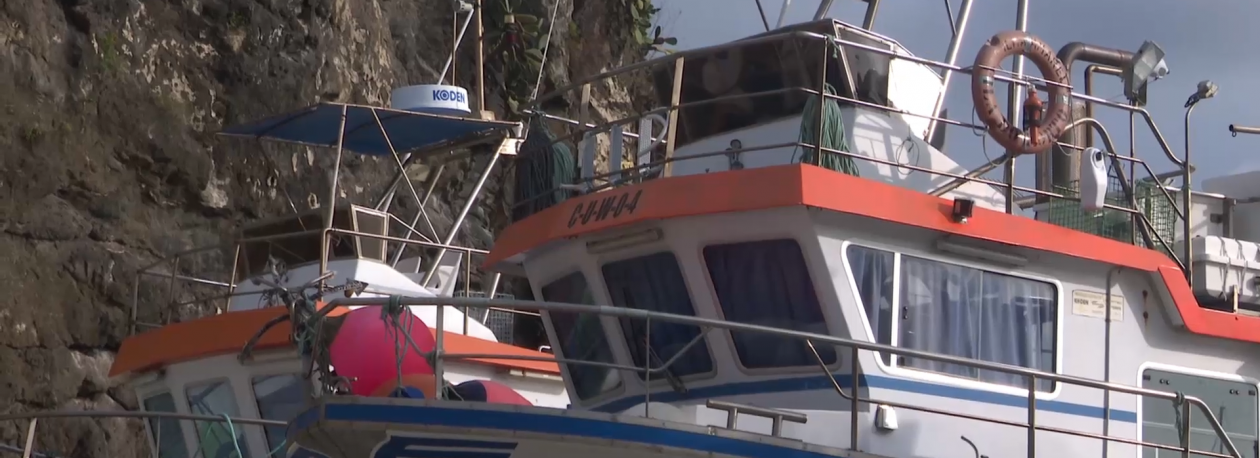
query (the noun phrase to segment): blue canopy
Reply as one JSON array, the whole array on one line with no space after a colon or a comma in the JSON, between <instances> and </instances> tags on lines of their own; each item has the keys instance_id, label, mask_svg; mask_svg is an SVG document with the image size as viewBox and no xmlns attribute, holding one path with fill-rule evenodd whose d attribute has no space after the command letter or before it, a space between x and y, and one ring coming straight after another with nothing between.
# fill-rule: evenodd
<instances>
[{"instance_id":1,"label":"blue canopy","mask_svg":"<svg viewBox=\"0 0 1260 458\"><path fill-rule=\"evenodd\" d=\"M346 112L345 135L343 142L344 149L366 155L388 155L392 153L373 116L375 112L395 149L399 154L478 134L515 127L518 123L463 118L341 103L321 103L292 112L226 128L219 134L229 136L250 137L322 147L336 147L343 107Z\"/></svg>"}]
</instances>

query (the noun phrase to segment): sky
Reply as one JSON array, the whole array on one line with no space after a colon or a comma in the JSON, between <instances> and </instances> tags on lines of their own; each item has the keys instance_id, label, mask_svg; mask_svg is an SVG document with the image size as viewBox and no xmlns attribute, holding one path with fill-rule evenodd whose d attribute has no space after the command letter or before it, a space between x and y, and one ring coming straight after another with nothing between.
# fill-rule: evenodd
<instances>
[{"instance_id":1,"label":"sky","mask_svg":"<svg viewBox=\"0 0 1260 458\"><path fill-rule=\"evenodd\" d=\"M1148 87L1148 109L1177 156L1184 154L1184 104L1201 80L1210 79L1221 88L1216 97L1199 103L1191 118L1191 161L1196 167L1193 186L1199 190L1204 179L1260 169L1260 136L1230 136L1228 125L1260 126L1260 92L1252 86L1260 83L1260 27L1254 26L1260 15L1260 1L1240 0L1029 0L1028 31L1057 49L1072 40L1135 52L1147 39L1164 48L1170 73ZM765 31L754 0L654 0L662 10L656 19L666 35L679 38L678 48L685 49L719 44ZM873 30L895 39L919 57L944 61L950 33L944 0L883 0ZM981 44L996 32L1015 28L1017 0L975 0L957 64L970 66ZM984 149L993 158L1002 150L994 141L957 127L948 128L946 152L967 169L986 163ZM1157 173L1175 170L1139 117L1135 133L1138 156ZM945 104L954 120L970 121L972 109L968 75L954 75ZM1103 106L1095 111L1124 155L1129 151L1128 114ZM858 0L835 0L828 16L860 26L867 4ZM819 4L817 0L794 0L783 24L810 21ZM1102 76L1095 79L1095 95L1115 101L1124 100L1119 78ZM1025 156L1015 161L1018 184L1033 185L1034 158ZM783 4L782 0L760 0L770 25L774 28ZM1076 92L1083 93L1083 63L1076 64L1073 75ZM1025 71L1036 74L1036 67L1026 60ZM949 0L956 16L960 0ZM1001 180L1001 168L987 176Z\"/></svg>"}]
</instances>

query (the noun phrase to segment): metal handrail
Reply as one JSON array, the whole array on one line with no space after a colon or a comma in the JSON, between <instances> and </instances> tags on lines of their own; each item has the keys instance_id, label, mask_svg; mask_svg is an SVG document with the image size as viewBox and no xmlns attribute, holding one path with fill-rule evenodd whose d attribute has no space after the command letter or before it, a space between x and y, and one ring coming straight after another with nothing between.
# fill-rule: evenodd
<instances>
[{"instance_id":1,"label":"metal handrail","mask_svg":"<svg viewBox=\"0 0 1260 458\"><path fill-rule=\"evenodd\" d=\"M1037 430L1178 451L1189 454L1188 434L1184 435L1182 447L1173 447L1118 437L1103 436L1098 434L1036 425L1036 380L1046 380L1070 385L1166 400L1177 403L1188 416L1191 404L1201 411L1220 440L1231 454L1225 455L1197 451L1193 453L1224 458L1243 458L1210 408L1197 397L1048 372L1022 367L965 358L828 335L699 317L612 306L504 299L400 297L396 298L401 306L438 306L440 312L444 305L460 307L501 307L545 312L587 313L618 318L656 320L702 327L701 336L713 329L767 334L801 340L811 347L817 342L851 349L853 359L848 366L855 394L861 378L856 363L859 350L903 356L1022 376L1028 380L1028 421L1024 423L870 399L846 394L835 380L831 369L821 366L841 395L852 402L851 445L856 450L858 433L857 408L859 402L882 404L926 412L1024 428L1028 431L1031 453ZM684 351L654 369L647 360L642 367L598 362L514 355L457 355L463 357L490 357L507 360L553 360L559 363L578 363L648 372L665 371ZM336 306L384 306L388 300L383 298L337 298L316 314L321 317ZM440 339L432 354L438 360L445 358ZM438 319L435 333L442 336L444 320ZM442 379L441 364L434 368L436 378ZM651 388L644 391L645 402L649 399ZM1187 419L1182 428L1188 428L1191 422Z\"/></svg>"},{"instance_id":2,"label":"metal handrail","mask_svg":"<svg viewBox=\"0 0 1260 458\"><path fill-rule=\"evenodd\" d=\"M732 48L795 39L822 40L843 48L852 48L954 72L972 74L973 69L917 57L899 54L893 50L845 40L838 37L803 31L790 31L690 50L620 68L577 80L537 99L530 109L531 113L579 126L578 132L555 139L553 144L581 137L585 133L606 131L612 126L624 124L650 114L677 113L684 108L737 98L743 99L794 91L818 95L847 103L899 114L929 119L935 122L981 130L986 127L929 115L923 115L837 95L824 94L821 88L790 87L668 105L618 119L596 124L572 120L548 114L537 108L542 102L592 83L631 71L674 64L676 72L687 57L706 56ZM1164 154L1178 168L1182 176L1194 169L1175 154L1150 115L1144 108L1102 99L1086 94L1071 93L1073 98L1141 115ZM944 176L953 176L962 182L978 182L1060 199L1066 198L1051 192L1018 187L1011 182L982 180L970 173L963 176L882 161L864 156L831 151L869 161ZM636 170L651 170L655 167L667 166L678 159L669 154L670 147L664 160L615 172L609 172L582 179L576 184L591 192L621 185L608 178ZM1159 246L1172 255L1171 244L1153 231L1149 219L1136 208L1128 209L1106 205L1105 208L1131 213L1135 230L1140 230L1147 248ZM1071 87L1040 78L1009 76L1002 69L990 69L998 72L993 78L1012 84L1042 88L1049 86ZM1119 156L1110 151L1113 161L1126 160L1141 164L1149 176L1158 177L1145 161ZM515 202L514 208L527 204L543 196L549 196L561 189L553 189L534 197ZM1180 208L1174 201L1172 207L1181 221L1186 221L1190 210ZM681 160L709 157L730 152L724 150L690 156ZM671 140L677 134L672 120L669 129L661 137ZM1174 255L1174 259L1184 270L1188 261ZM1161 183L1156 183L1168 200L1173 198ZM774 147L743 148L742 152L770 149ZM1100 124L1092 122L1096 130L1103 130ZM823 148L813 145L820 154ZM596 181L603 181L604 185L596 186ZM623 131L626 136L638 137ZM825 84L825 77L818 84Z\"/></svg>"},{"instance_id":3,"label":"metal handrail","mask_svg":"<svg viewBox=\"0 0 1260 458\"><path fill-rule=\"evenodd\" d=\"M151 411L81 410L62 410L56 411L31 412L0 415L0 422L29 420L24 447L16 450L22 453L23 458L40 457L49 456L34 451L34 439L39 420L58 418L130 418L149 419L154 418L211 422L247 425L266 427L286 427L288 423L282 421L240 417L185 414L170 412ZM157 443L152 443L156 450Z\"/></svg>"},{"instance_id":4,"label":"metal handrail","mask_svg":"<svg viewBox=\"0 0 1260 458\"><path fill-rule=\"evenodd\" d=\"M772 421L772 430L771 435L777 437L781 436L783 421L806 424L808 420L807 415L797 412L779 409L772 409L709 399L706 403L707 408L723 411L727 413L726 429L735 429L738 416L741 413L767 418Z\"/></svg>"},{"instance_id":5,"label":"metal handrail","mask_svg":"<svg viewBox=\"0 0 1260 458\"><path fill-rule=\"evenodd\" d=\"M471 267L474 256L483 258L491 252L487 250L432 242L428 241L366 233L357 231L334 228L327 230L319 229L290 233L238 238L229 242L207 245L181 251L148 264L136 270L133 280L133 294L130 312L130 335L136 334L141 326L150 328L159 327L165 324L147 323L141 322L138 317L140 281L143 276L157 277L169 279L167 308L224 300L229 301L236 297L260 294L256 292L236 292L239 283L236 258L232 265L230 280L226 282L186 275L177 273L179 262L188 256L217 249L233 248L239 258L239 251L245 244L294 238L324 233L322 242L326 245L335 234L381 240L398 244L400 249L410 246L418 246L428 248L442 248L459 253L465 266L463 274L465 294L469 293L471 282ZM176 282L196 284L227 289L228 293L184 301L175 301L174 296ZM163 264L170 264L169 268L157 271ZM224 305L219 311L226 311L228 306Z\"/></svg>"}]
</instances>

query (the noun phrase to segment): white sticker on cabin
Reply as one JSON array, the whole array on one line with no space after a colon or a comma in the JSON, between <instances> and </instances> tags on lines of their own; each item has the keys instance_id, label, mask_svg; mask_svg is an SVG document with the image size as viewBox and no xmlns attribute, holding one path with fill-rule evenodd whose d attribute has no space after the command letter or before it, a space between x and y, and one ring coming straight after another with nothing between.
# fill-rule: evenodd
<instances>
[{"instance_id":1,"label":"white sticker on cabin","mask_svg":"<svg viewBox=\"0 0 1260 458\"><path fill-rule=\"evenodd\" d=\"M1073 314L1082 316L1105 319L1107 314L1104 304L1106 301L1106 294L1083 290L1074 290L1072 296L1072 310ZM1124 312L1124 299L1121 295L1113 293L1111 299L1112 320L1117 322L1122 321Z\"/></svg>"}]
</instances>

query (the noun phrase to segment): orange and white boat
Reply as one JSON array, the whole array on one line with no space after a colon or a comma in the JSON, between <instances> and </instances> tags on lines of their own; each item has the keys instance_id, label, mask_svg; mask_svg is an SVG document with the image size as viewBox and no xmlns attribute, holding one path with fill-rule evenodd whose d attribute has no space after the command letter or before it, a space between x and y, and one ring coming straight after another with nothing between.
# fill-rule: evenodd
<instances>
[{"instance_id":1,"label":"orange and white boat","mask_svg":"<svg viewBox=\"0 0 1260 458\"><path fill-rule=\"evenodd\" d=\"M125 341L111 371L138 394L154 445L159 457L260 457L485 458L697 456L755 458L1061 456L1154 457L1171 455L1255 458L1260 440L1260 276L1260 187L1252 174L1206 180L1203 192L1189 192L1193 167L1149 124L1163 152L1122 155L1092 110L1122 110L1151 119L1143 108L1076 92L1074 63L1089 62L1090 71L1122 76L1130 99L1145 98L1146 85L1167 71L1162 50L1150 42L1134 53L1076 42L1054 49L1023 30L998 32L967 68L954 64L972 3L961 1L944 63L916 57L896 41L870 30L878 2L872 1L863 27L824 18L831 2L823 1L816 19L714 47L684 51L575 82L534 104L634 70L652 74L661 108L626 119L591 125L582 98L576 119L536 110L527 124L469 118L465 90L441 85L396 90L392 108L328 104L228 129L227 133L394 158L399 166L465 149L490 155L489 166L516 160L516 218L488 252L450 244L490 171L485 171L449 234L426 234L419 220L388 213L403 174L374 206L361 206L332 197L335 205L242 228L224 313L145 330ZM987 130L1008 152L977 169L967 170L941 151L947 126ZM483 294L455 293L476 257L486 270L529 280L533 299L498 296L497 277ZM982 126L943 118L941 103L953 74L967 75ZM490 315L542 321L550 345L522 347ZM1037 165L1037 186L982 179L984 173L1017 160ZM1031 58L1044 79L999 69L1003 57ZM1188 111L1217 90L1206 81L1186 105ZM1010 85L1007 115L1000 113L996 85ZM602 142L613 159L599 163Z\"/></svg>"}]
</instances>

